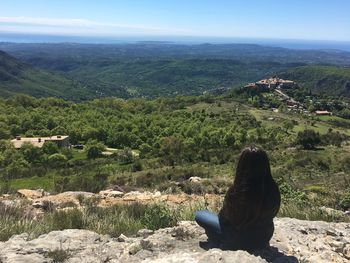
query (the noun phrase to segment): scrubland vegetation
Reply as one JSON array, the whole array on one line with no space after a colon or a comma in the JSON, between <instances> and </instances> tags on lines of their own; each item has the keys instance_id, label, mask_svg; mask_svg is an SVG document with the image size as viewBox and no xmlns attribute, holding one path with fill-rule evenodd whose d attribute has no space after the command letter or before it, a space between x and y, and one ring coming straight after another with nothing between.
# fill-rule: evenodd
<instances>
[{"instance_id":1,"label":"scrubland vegetation","mask_svg":"<svg viewBox=\"0 0 350 263\"><path fill-rule=\"evenodd\" d=\"M330 125L331 119L347 122L340 117L317 118L282 110L278 113L242 102L241 98L224 97L218 98L207 96L170 99L161 98L151 101L136 99L125 101L113 98L96 100L78 104L54 98L38 99L18 94L14 98L0 100L1 115L0 130L0 172L1 176L0 193L12 193L21 188L42 188L52 193L68 191L83 191L98 192L110 186L117 186L125 191L136 190L157 190L167 193L182 193L202 195L209 193L223 195L233 181L235 164L241 149L248 145L255 144L265 149L269 153L274 178L278 182L282 196L282 206L279 215L311 220L346 221L348 217L327 214L320 207L324 206L344 211L350 207L350 160L349 131L347 127ZM205 203L194 207L137 204L129 205L119 205L107 208L97 208L91 201L83 210L55 211L48 212L40 220L34 220L20 208L6 210L2 207L0 223L2 241L14 234L27 232L34 236L53 230L69 228L83 228L117 236L121 233L134 234L141 228L152 229L174 225L178 220L193 219L194 210L207 207ZM29 136L46 136L55 134L68 134L73 144L85 144L84 150L58 148L54 143L45 143L43 148L36 148L29 144L17 151L8 140L16 135ZM200 183L192 183L187 180L194 176L202 178ZM106 147L113 147L113 153L105 156ZM220 210L220 204L216 204L213 210Z\"/></svg>"}]
</instances>

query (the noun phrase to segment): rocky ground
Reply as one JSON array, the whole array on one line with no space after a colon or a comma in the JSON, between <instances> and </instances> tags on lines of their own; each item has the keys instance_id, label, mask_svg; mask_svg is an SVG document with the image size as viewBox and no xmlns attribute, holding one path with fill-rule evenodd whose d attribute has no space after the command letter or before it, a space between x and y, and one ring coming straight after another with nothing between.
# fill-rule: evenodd
<instances>
[{"instance_id":1,"label":"rocky ground","mask_svg":"<svg viewBox=\"0 0 350 263\"><path fill-rule=\"evenodd\" d=\"M129 204L135 202L146 204L149 203L166 203L167 205L174 206L183 204L186 205L201 204L206 206L210 205L214 207L218 204L222 204L224 197L223 195L208 194L202 195L189 195L184 193L176 194L167 194L159 192L138 191L124 192L118 190L110 189L104 190L97 194L86 192L66 192L54 195L41 190L19 189L15 195L4 195L0 196L0 205L4 205L10 207L23 206L23 203L27 208L28 212L35 216L39 216L49 210L55 209L59 210L74 207L78 208L86 205L89 201L94 200L94 204L101 207L107 207L119 204ZM327 214L341 216L350 216L350 211L341 211L326 207L320 207L321 210Z\"/></svg>"},{"instance_id":2,"label":"rocky ground","mask_svg":"<svg viewBox=\"0 0 350 263\"><path fill-rule=\"evenodd\" d=\"M0 205L8 207L22 207L31 218L37 219L41 217L45 212L55 210L63 210L73 208L80 208L87 205L92 202L97 206L102 207L107 207L119 204L128 204L136 202L144 204L155 203L165 203L170 206L185 205L200 205L210 204L214 206L217 202L221 204L223 200L223 196L211 194L199 195L189 195L184 193L176 194L165 194L160 192L136 191L127 192L127 193L112 189L104 190L97 194L88 192L72 191L53 195L42 190L19 189L15 195L4 195L0 196Z\"/></svg>"},{"instance_id":3,"label":"rocky ground","mask_svg":"<svg viewBox=\"0 0 350 263\"><path fill-rule=\"evenodd\" d=\"M61 262L180 262L272 262L280 263L285 262L350 262L350 223L333 223L304 221L287 218L275 218L275 232L269 249L258 251L253 255L243 251L225 251L215 248L210 248L203 230L193 222L181 222L178 226L157 231L141 230L136 237L127 237L122 235L118 238L113 238L85 230L73 230L55 231L32 240L28 240L28 234L13 236L8 242L0 242L0 263L8 262L12 263ZM4 206L15 206L22 202L37 218L50 209L64 209L71 207L81 207L87 200L96 199L98 205L103 207L121 203L139 202L143 203L162 202L172 205L195 203L222 202L222 196L194 196L183 194L166 194L146 192L134 192L124 193L120 191L111 189L95 194L83 192L68 192L55 195L51 195L41 190L30 190L22 189L14 196L4 195L0 197L0 203ZM326 208L324 209L329 213L342 212Z\"/></svg>"},{"instance_id":4,"label":"rocky ground","mask_svg":"<svg viewBox=\"0 0 350 263\"><path fill-rule=\"evenodd\" d=\"M177 227L162 229L154 232L149 230L139 230L137 237L127 237L122 235L116 239L85 230L75 230L55 231L32 240L27 240L28 235L24 234L12 237L9 241L0 243L0 262L16 263L57 262L124 262L201 262L205 263L218 262L273 262L277 263L288 262L313 262L317 263L328 262L350 262L350 224L342 223L310 222L287 218L275 218L275 225L276 229L269 249L258 251L253 255L243 251L225 251L215 248L210 248L203 230L193 222L180 222Z\"/></svg>"}]
</instances>

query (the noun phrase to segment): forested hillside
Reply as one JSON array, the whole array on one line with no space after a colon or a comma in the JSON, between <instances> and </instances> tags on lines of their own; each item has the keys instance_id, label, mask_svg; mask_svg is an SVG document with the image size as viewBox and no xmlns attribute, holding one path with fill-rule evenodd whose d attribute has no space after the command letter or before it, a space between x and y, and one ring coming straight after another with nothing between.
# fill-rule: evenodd
<instances>
[{"instance_id":1,"label":"forested hillside","mask_svg":"<svg viewBox=\"0 0 350 263\"><path fill-rule=\"evenodd\" d=\"M20 44L4 43L0 44L0 48L36 67L46 70L50 70L61 74L82 84L86 92L96 97L107 96L115 96L125 98L137 97L152 98L160 96L199 95L206 91L223 90L240 87L248 82L252 82L268 76L286 72L283 76L291 78L295 77L297 82L310 86L309 80L310 76L299 74L294 76L291 72L295 69L311 64L329 65L342 67L350 65L350 53L342 51L328 50L296 50L247 44L237 44L215 45L208 44L196 45L180 45L169 43L145 43L108 45L76 44ZM346 85L342 80L335 81L331 79L322 84L320 89L326 90L330 83L332 88L327 90L328 94L341 95L347 96ZM71 99L76 99L68 91L67 96ZM40 96L37 92L30 95ZM338 70L335 66L333 72Z\"/></svg>"},{"instance_id":2,"label":"forested hillside","mask_svg":"<svg viewBox=\"0 0 350 263\"><path fill-rule=\"evenodd\" d=\"M298 67L294 69L289 70L286 72L279 75L284 78L292 79L298 83L302 87L311 91L316 94L324 94L330 96L342 96L350 98L350 67L321 66L312 65L314 66L308 66Z\"/></svg>"},{"instance_id":3,"label":"forested hillside","mask_svg":"<svg viewBox=\"0 0 350 263\"><path fill-rule=\"evenodd\" d=\"M78 82L66 77L61 74L56 74L42 69L38 69L11 56L4 52L0 51L0 96L7 97L19 93L23 93L38 97L42 97L55 96L63 98L69 98L73 100L80 100L92 97L93 93L85 88L80 84Z\"/></svg>"}]
</instances>

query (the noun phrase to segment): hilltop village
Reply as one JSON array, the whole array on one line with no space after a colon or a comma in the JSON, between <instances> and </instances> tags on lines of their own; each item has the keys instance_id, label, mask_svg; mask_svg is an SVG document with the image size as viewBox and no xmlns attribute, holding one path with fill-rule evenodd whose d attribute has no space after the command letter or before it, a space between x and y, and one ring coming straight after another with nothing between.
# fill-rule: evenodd
<instances>
[{"instance_id":1,"label":"hilltop village","mask_svg":"<svg viewBox=\"0 0 350 263\"><path fill-rule=\"evenodd\" d=\"M297 83L291 80L286 80L279 78L277 76L266 79L263 79L253 83L250 83L243 87L243 89L248 90L255 90L261 92L272 92L273 96L277 96L278 99L284 103L289 111L293 111L308 114L310 114L310 112L305 104L297 100L291 96L287 95L286 91L293 89L298 87ZM315 110L313 113L318 116L332 115L332 112L325 110ZM278 112L278 109L272 107L272 110ZM310 98L310 103L314 102Z\"/></svg>"}]
</instances>

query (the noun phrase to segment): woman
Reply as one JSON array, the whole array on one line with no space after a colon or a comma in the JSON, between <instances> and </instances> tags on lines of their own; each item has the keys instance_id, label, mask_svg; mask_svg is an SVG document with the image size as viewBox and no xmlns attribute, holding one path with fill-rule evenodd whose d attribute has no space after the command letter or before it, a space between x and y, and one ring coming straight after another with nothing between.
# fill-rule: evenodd
<instances>
[{"instance_id":1,"label":"woman","mask_svg":"<svg viewBox=\"0 0 350 263\"><path fill-rule=\"evenodd\" d=\"M225 197L224 203L219 215L214 214L206 210L198 211L195 219L198 224L205 229L207 235L210 242L214 242L218 246L225 247L230 249L251 251L268 247L269 243L274 231L273 219L278 212L280 205L280 193L277 185L271 175L270 164L266 152L260 149L254 147L250 147L243 150L238 161L234 183L228 190Z\"/></svg>"}]
</instances>

